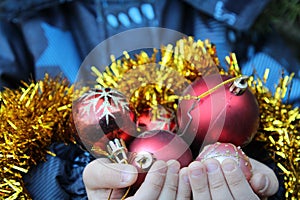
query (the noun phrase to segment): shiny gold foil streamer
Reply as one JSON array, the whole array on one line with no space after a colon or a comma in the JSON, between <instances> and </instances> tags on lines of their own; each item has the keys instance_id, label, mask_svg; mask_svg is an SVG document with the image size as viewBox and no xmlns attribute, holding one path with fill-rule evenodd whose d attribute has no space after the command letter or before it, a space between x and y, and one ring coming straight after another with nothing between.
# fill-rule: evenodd
<instances>
[{"instance_id":1,"label":"shiny gold foil streamer","mask_svg":"<svg viewBox=\"0 0 300 200\"><path fill-rule=\"evenodd\" d=\"M146 52L142 51L141 53L135 55L135 58L131 58L127 51L123 52L124 55L122 59L116 60L114 56L111 56L112 64L106 67L105 72L100 72L95 66L91 69L97 77L97 82L103 87L108 87L117 88L119 83L123 76L131 70L140 68L143 66L153 64L161 67L158 68L168 68L169 71L171 67L174 70L183 78L183 77L190 81L194 81L197 77L214 73L218 73L218 67L220 63L216 53L216 48L209 40L201 41L202 40L194 41L194 37L187 37L177 41L175 46L170 44L166 46L162 46L159 53L157 49L153 49L153 53L150 57ZM161 59L157 62L157 54L160 53Z\"/></svg>"},{"instance_id":2,"label":"shiny gold foil streamer","mask_svg":"<svg viewBox=\"0 0 300 200\"><path fill-rule=\"evenodd\" d=\"M0 181L0 193L1 199L30 199L30 196L26 190L22 179L22 175L28 172L31 166L35 165L39 162L46 161L46 154L55 155L48 151L48 147L54 142L58 141L63 142L75 142L70 127L72 126L69 119L71 112L73 91L73 87L68 85L67 81L60 78L52 79L46 74L45 79L36 83L32 82L29 85L24 83L24 87L17 90L13 90L7 89L0 93L0 114L1 118L0 125Z\"/></svg>"},{"instance_id":3,"label":"shiny gold foil streamer","mask_svg":"<svg viewBox=\"0 0 300 200\"><path fill-rule=\"evenodd\" d=\"M184 77L191 82L197 78L203 76L215 73L218 73L218 67L220 63L216 54L216 49L214 45L209 42L209 40L202 41L200 40L195 41L193 37L188 37L177 41L175 47L170 44L161 48L162 59L159 63L160 65L170 67L177 71L180 75Z\"/></svg>"}]
</instances>

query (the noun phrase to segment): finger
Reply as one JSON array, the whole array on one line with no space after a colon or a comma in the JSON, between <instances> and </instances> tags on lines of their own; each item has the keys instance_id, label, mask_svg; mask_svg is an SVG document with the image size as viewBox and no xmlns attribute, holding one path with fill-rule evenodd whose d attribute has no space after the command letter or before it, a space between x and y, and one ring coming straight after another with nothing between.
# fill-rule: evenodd
<instances>
[{"instance_id":1,"label":"finger","mask_svg":"<svg viewBox=\"0 0 300 200\"><path fill-rule=\"evenodd\" d=\"M158 199L164 184L167 170L167 164L163 161L159 160L161 161L156 161L152 166L146 176L145 180L135 194L133 199L134 199L141 200L139 199L148 200L154 200Z\"/></svg>"},{"instance_id":2,"label":"finger","mask_svg":"<svg viewBox=\"0 0 300 200\"><path fill-rule=\"evenodd\" d=\"M87 189L86 192L87 192L87 196L89 200L97 200L101 199L105 200L109 199L113 200L117 199L116 200L122 199L123 195L124 196L126 189L105 189L91 190Z\"/></svg>"},{"instance_id":3,"label":"finger","mask_svg":"<svg viewBox=\"0 0 300 200\"><path fill-rule=\"evenodd\" d=\"M192 190L193 198L196 199L211 199L211 198L208 185L206 170L205 165L198 161L195 161L191 163L188 168L188 172L190 184Z\"/></svg>"},{"instance_id":4,"label":"finger","mask_svg":"<svg viewBox=\"0 0 300 200\"><path fill-rule=\"evenodd\" d=\"M253 159L250 159L250 160L252 167L252 174L253 174L250 180L250 184L252 188L258 195L262 197L266 197L274 195L278 190L279 187L279 183L277 178L273 170L272 170L267 166Z\"/></svg>"},{"instance_id":5,"label":"finger","mask_svg":"<svg viewBox=\"0 0 300 200\"><path fill-rule=\"evenodd\" d=\"M178 189L176 199L179 200L190 200L191 198L191 189L189 181L188 172L188 168L186 167L184 168L182 168L179 173L179 178Z\"/></svg>"},{"instance_id":6,"label":"finger","mask_svg":"<svg viewBox=\"0 0 300 200\"><path fill-rule=\"evenodd\" d=\"M208 180L209 190L210 190L211 198L215 200L221 199L225 199L228 200L233 199L233 198L228 187L222 171L221 168L219 161L215 159L209 159L204 161L204 164L206 168Z\"/></svg>"},{"instance_id":7,"label":"finger","mask_svg":"<svg viewBox=\"0 0 300 200\"><path fill-rule=\"evenodd\" d=\"M259 200L258 196L254 193L251 187L242 171L237 165L236 161L235 161L231 159L225 159L222 163L222 169L227 183L232 195L234 199L245 199L245 197L250 200Z\"/></svg>"},{"instance_id":8,"label":"finger","mask_svg":"<svg viewBox=\"0 0 300 200\"><path fill-rule=\"evenodd\" d=\"M103 158L102 158L95 160L88 164L85 168L83 172L83 180L86 187L90 190L104 189L111 188L123 188L127 187L131 185L136 181L137 177L137 170L134 166L126 164L122 164L110 163L107 162L107 159Z\"/></svg>"},{"instance_id":9,"label":"finger","mask_svg":"<svg viewBox=\"0 0 300 200\"><path fill-rule=\"evenodd\" d=\"M165 181L159 197L159 200L171 199L175 199L176 197L178 185L178 179L179 175L178 175L180 167L180 163L178 161L174 160L171 160L167 162L168 168Z\"/></svg>"}]
</instances>

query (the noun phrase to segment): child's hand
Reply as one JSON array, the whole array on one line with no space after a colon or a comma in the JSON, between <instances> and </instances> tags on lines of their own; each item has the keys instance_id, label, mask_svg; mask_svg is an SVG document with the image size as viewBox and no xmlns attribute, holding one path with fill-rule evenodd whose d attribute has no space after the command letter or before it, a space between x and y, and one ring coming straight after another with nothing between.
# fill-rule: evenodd
<instances>
[{"instance_id":1,"label":"child's hand","mask_svg":"<svg viewBox=\"0 0 300 200\"><path fill-rule=\"evenodd\" d=\"M243 173L233 160L229 159L224 160L221 165L217 160L213 159L208 159L203 163L196 161L191 163L188 168L184 169L188 171L189 177L192 193L194 199L258 199L263 197L267 197L275 194L278 189L278 181L273 171L265 165L255 160L250 159L253 169L253 175L248 183Z\"/></svg>"},{"instance_id":2,"label":"child's hand","mask_svg":"<svg viewBox=\"0 0 300 200\"><path fill-rule=\"evenodd\" d=\"M255 160L250 159L253 169L253 175L248 183L243 173L233 160L227 159L221 164L216 160L212 159L208 159L203 163L196 161L192 162L188 167L182 168L179 172L179 163L176 161L168 161L170 162L159 161L155 162L148 173L144 182L133 197L127 197L127 200L140 199L144 200L167 199L178 199L189 200L193 195L193 199L246 199L257 199L275 194L278 189L278 181L273 171L265 165ZM89 199L108 199L111 189L114 188L111 199L121 199L125 192L127 187L133 184L137 178L137 170L134 166L126 164L116 164L112 163L107 159L98 159L90 163L84 170L83 178Z\"/></svg>"},{"instance_id":3,"label":"child's hand","mask_svg":"<svg viewBox=\"0 0 300 200\"><path fill-rule=\"evenodd\" d=\"M112 163L107 159L101 158L103 159L98 159L90 163L84 170L83 177L89 199L108 199L111 189L113 188L111 199L121 199L126 192L126 188L134 183L137 178L137 170L134 166L127 164L118 164ZM179 178L179 171L180 165L178 161L173 160L168 162L161 161L157 161L153 164L148 173L145 180L134 196L126 198L129 200L137 199L147 200L166 199L170 200L178 198L184 199L179 196L190 192L189 187L183 187L181 188L182 193L177 193ZM185 188L188 191L184 191Z\"/></svg>"},{"instance_id":4,"label":"child's hand","mask_svg":"<svg viewBox=\"0 0 300 200\"><path fill-rule=\"evenodd\" d=\"M277 191L279 187L279 183L277 178L273 170L272 170L267 166L255 160L250 158L250 161L252 165L252 169L253 173L252 177L250 180L250 184L252 188L255 192L257 194L261 197L268 197L274 195Z\"/></svg>"}]
</instances>

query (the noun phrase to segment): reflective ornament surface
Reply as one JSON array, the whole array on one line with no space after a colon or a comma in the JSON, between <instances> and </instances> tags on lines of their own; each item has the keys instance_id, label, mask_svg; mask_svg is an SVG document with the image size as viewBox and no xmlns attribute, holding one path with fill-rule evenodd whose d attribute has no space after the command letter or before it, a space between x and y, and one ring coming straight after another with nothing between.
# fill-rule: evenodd
<instances>
[{"instance_id":1,"label":"reflective ornament surface","mask_svg":"<svg viewBox=\"0 0 300 200\"><path fill-rule=\"evenodd\" d=\"M259 125L259 109L257 101L255 97L247 87L247 82L243 79L238 79L234 82L222 85L225 80L233 78L229 76L211 75L199 79L192 83L184 92L184 96L191 95L189 96L197 97L206 93L208 94L203 97L198 99L192 98L180 101L177 115L179 126L178 134L182 136L187 143L191 144L191 148L194 153L198 153L202 145L209 144L219 141L220 142L229 142L239 146L245 145L251 141L257 130ZM219 85L221 86L214 90L209 91Z\"/></svg>"},{"instance_id":2,"label":"reflective ornament surface","mask_svg":"<svg viewBox=\"0 0 300 200\"><path fill-rule=\"evenodd\" d=\"M100 89L96 89L90 90L82 95L78 100L73 103L73 118L77 131L77 136L82 144L93 153L97 155L99 150L105 150L108 141L117 138L121 138L126 142L124 143L129 143L134 137L136 133L135 125L131 120L130 113L131 113L128 107L128 103L124 95L119 91L108 88L102 88Z\"/></svg>"},{"instance_id":3,"label":"reflective ornament surface","mask_svg":"<svg viewBox=\"0 0 300 200\"><path fill-rule=\"evenodd\" d=\"M238 166L240 167L246 178L249 181L252 175L252 171L251 173L252 167L250 161L247 155L243 152L241 148L234 145L230 143L222 143L218 142L213 144L205 146L203 150L196 159L198 161L204 161L210 158L217 159L221 164L225 159L229 158L235 160Z\"/></svg>"}]
</instances>

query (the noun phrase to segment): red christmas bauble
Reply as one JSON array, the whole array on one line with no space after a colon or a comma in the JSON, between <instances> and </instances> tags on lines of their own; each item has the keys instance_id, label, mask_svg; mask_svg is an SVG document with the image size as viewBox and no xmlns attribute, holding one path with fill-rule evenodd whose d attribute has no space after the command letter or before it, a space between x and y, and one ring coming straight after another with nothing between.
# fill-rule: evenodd
<instances>
[{"instance_id":1,"label":"red christmas bauble","mask_svg":"<svg viewBox=\"0 0 300 200\"><path fill-rule=\"evenodd\" d=\"M128 103L125 96L121 93L115 90L108 88L104 88L100 89L94 89L89 91L85 93L77 100L73 104L73 119L77 130L77 134L80 141L88 150L95 149L99 148L106 151L106 145L108 141L117 138L122 138L125 142L129 143L133 139L136 134L135 126L130 117L130 111L128 107ZM92 152L96 154L98 152Z\"/></svg>"},{"instance_id":2,"label":"red christmas bauble","mask_svg":"<svg viewBox=\"0 0 300 200\"><path fill-rule=\"evenodd\" d=\"M202 144L209 144L217 142L229 142L239 146L245 145L251 141L258 128L259 122L259 109L257 101L255 97L247 87L247 83L243 78L241 78L232 83L228 83L211 92L206 96L197 100L193 99L180 101L177 114L179 126L179 134L184 138L187 143L191 144L192 153L198 153ZM183 95L199 96L232 77L229 76L221 76L218 74L201 78L192 83L185 91Z\"/></svg>"},{"instance_id":3,"label":"red christmas bauble","mask_svg":"<svg viewBox=\"0 0 300 200\"><path fill-rule=\"evenodd\" d=\"M189 165L193 158L191 151L185 141L181 138L175 134L171 132L163 130L155 130L153 131L148 131L141 134L136 138L132 142L129 146L129 152L131 152L131 163L137 167L139 172L138 181L131 187L134 189L138 188L144 180L147 171L152 165L155 160L162 160L166 161L174 159L179 161L181 167L185 167Z\"/></svg>"},{"instance_id":4,"label":"red christmas bauble","mask_svg":"<svg viewBox=\"0 0 300 200\"><path fill-rule=\"evenodd\" d=\"M138 114L133 116L133 121L135 121L136 125L141 132L143 132L153 130L165 130L173 132L175 132L177 126L176 121L175 123L176 117L174 111L168 108L159 105L158 107L157 105L157 109L153 110L152 108L145 108L144 111Z\"/></svg>"},{"instance_id":5,"label":"red christmas bauble","mask_svg":"<svg viewBox=\"0 0 300 200\"><path fill-rule=\"evenodd\" d=\"M230 143L220 143L218 142L213 144L205 146L203 150L196 159L196 160L200 161L204 161L207 159L212 158L217 159L221 164L225 159L229 158L235 160L238 166L240 167L246 178L249 181L252 175L252 167L248 157L242 150L240 147L236 147L236 146Z\"/></svg>"}]
</instances>

